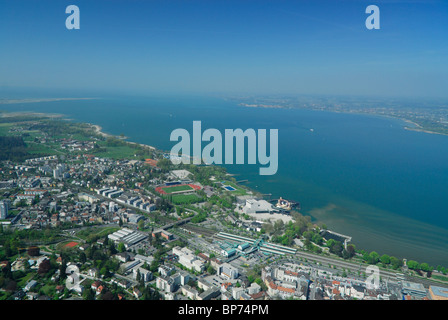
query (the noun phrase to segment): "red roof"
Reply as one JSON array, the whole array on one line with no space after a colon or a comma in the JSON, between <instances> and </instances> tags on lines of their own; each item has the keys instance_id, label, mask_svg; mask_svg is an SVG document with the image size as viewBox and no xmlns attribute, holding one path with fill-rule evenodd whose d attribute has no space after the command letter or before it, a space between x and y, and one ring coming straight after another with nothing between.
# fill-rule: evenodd
<instances>
[{"instance_id":1,"label":"red roof","mask_svg":"<svg viewBox=\"0 0 448 320\"><path fill-rule=\"evenodd\" d=\"M286 288L281 286L277 286L277 289L280 291L291 293L293 293L296 291L292 288Z\"/></svg>"}]
</instances>

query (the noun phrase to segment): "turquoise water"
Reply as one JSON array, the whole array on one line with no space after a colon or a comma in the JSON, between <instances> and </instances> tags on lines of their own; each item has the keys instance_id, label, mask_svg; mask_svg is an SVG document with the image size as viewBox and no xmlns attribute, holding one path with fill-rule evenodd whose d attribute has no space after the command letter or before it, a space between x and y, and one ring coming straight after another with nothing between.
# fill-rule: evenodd
<instances>
[{"instance_id":1,"label":"turquoise water","mask_svg":"<svg viewBox=\"0 0 448 320\"><path fill-rule=\"evenodd\" d=\"M259 165L227 165L229 172L238 174L237 179L250 179L248 185L264 193L273 193L274 198L281 197L301 202L302 213L310 215L316 220L324 222L331 229L351 236L357 247L437 265L448 265L448 209L446 201L448 194L448 136L437 135L415 132L403 129L404 124L401 120L372 116L323 112L319 111L247 108L239 107L235 103L213 98L175 97L128 98L124 97L97 100L52 102L26 104L4 105L2 109L10 110L60 113L78 121L95 123L103 127L103 131L117 135L123 133L133 141L144 143L166 150L170 150L174 143L169 141L170 132L178 127L191 131L193 120L202 120L202 129L217 128L223 133L225 129L248 128L279 129L279 163L277 175L271 176L258 176Z\"/></svg>"}]
</instances>

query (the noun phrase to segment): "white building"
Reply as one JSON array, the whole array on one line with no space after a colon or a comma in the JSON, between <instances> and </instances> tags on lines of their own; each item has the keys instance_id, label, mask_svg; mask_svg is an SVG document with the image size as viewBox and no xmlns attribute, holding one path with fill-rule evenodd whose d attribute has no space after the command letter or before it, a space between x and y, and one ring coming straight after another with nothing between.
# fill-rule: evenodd
<instances>
[{"instance_id":1,"label":"white building","mask_svg":"<svg viewBox=\"0 0 448 320\"><path fill-rule=\"evenodd\" d=\"M242 209L243 212L247 214L265 213L278 212L278 210L274 209L272 205L272 204L265 200L247 199L245 205Z\"/></svg>"},{"instance_id":2,"label":"white building","mask_svg":"<svg viewBox=\"0 0 448 320\"><path fill-rule=\"evenodd\" d=\"M5 201L0 201L0 219L6 219L8 215L8 207L9 207L7 202Z\"/></svg>"},{"instance_id":3,"label":"white building","mask_svg":"<svg viewBox=\"0 0 448 320\"><path fill-rule=\"evenodd\" d=\"M185 285L181 287L182 294L188 298L192 300L196 300L199 294L197 290L193 288L188 285Z\"/></svg>"},{"instance_id":4,"label":"white building","mask_svg":"<svg viewBox=\"0 0 448 320\"><path fill-rule=\"evenodd\" d=\"M235 279L239 277L238 269L234 267L227 263L222 263L218 268L217 273L219 276L223 276L227 278L228 279Z\"/></svg>"},{"instance_id":5,"label":"white building","mask_svg":"<svg viewBox=\"0 0 448 320\"><path fill-rule=\"evenodd\" d=\"M182 248L178 246L177 246L173 248L173 254L177 255L179 258L178 262L187 268L198 272L201 272L205 270L205 266L203 262L196 257L190 249L186 248Z\"/></svg>"}]
</instances>

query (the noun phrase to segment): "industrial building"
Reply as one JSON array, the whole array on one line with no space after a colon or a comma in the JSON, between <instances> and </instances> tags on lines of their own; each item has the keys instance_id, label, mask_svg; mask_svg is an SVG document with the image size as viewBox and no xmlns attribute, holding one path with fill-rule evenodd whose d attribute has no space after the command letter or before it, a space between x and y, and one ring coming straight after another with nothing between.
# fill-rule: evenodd
<instances>
[{"instance_id":1,"label":"industrial building","mask_svg":"<svg viewBox=\"0 0 448 320\"><path fill-rule=\"evenodd\" d=\"M127 228L122 228L122 229L115 232L107 236L111 240L112 240L117 243L121 242L125 245L126 249L133 245L134 245L148 238L148 235L144 233L136 231L131 230Z\"/></svg>"}]
</instances>

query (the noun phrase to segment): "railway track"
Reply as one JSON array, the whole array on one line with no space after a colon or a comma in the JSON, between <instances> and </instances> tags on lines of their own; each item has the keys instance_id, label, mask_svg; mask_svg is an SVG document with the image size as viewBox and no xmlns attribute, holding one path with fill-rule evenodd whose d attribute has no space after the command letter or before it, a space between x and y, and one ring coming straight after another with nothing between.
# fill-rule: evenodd
<instances>
[{"instance_id":1,"label":"railway track","mask_svg":"<svg viewBox=\"0 0 448 320\"><path fill-rule=\"evenodd\" d=\"M184 225L181 227L185 229L207 237L212 237L218 231L203 228L201 227L195 226L189 224L185 225Z\"/></svg>"}]
</instances>

